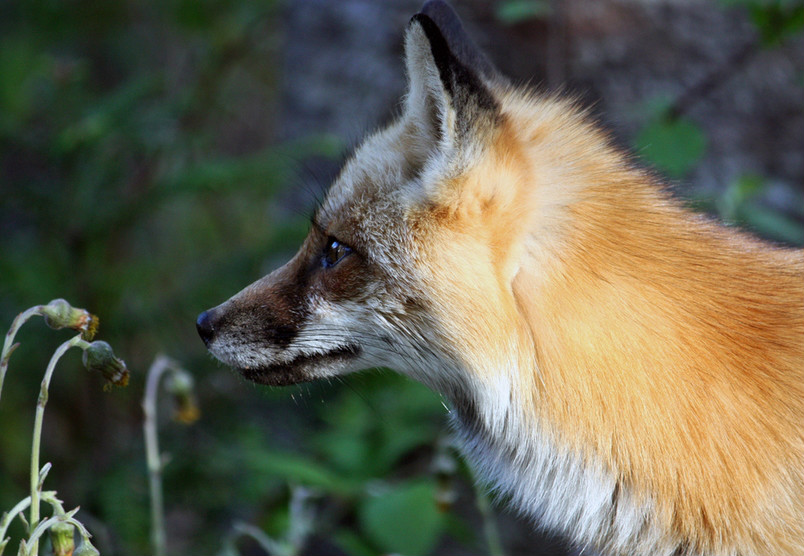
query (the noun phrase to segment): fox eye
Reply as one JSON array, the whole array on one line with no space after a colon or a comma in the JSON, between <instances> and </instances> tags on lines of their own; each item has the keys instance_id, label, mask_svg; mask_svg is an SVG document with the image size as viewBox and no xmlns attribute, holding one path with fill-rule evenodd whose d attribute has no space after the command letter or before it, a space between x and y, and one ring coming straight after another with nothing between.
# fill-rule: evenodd
<instances>
[{"instance_id":1,"label":"fox eye","mask_svg":"<svg viewBox=\"0 0 804 556\"><path fill-rule=\"evenodd\" d=\"M332 267L338 263L345 257L351 253L351 248L334 238L330 237L324 250L322 262L323 266L326 268Z\"/></svg>"}]
</instances>

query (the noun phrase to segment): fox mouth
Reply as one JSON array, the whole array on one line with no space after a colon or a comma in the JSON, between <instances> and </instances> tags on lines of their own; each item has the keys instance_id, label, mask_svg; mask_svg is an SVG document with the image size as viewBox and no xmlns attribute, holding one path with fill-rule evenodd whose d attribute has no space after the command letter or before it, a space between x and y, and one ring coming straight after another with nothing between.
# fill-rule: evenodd
<instances>
[{"instance_id":1,"label":"fox mouth","mask_svg":"<svg viewBox=\"0 0 804 556\"><path fill-rule=\"evenodd\" d=\"M337 367L342 365L346 362L359 356L361 351L360 347L355 345L347 345L324 352L297 356L289 361L257 367L240 367L236 369L243 377L256 383L274 386L283 386L312 381L318 377L314 370L329 367Z\"/></svg>"}]
</instances>

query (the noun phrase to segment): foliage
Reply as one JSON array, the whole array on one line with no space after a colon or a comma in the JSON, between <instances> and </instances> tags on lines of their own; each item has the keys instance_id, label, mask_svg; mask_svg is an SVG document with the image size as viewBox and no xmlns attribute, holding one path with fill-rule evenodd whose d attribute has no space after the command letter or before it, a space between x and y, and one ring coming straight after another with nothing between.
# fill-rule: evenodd
<instances>
[{"instance_id":1,"label":"foliage","mask_svg":"<svg viewBox=\"0 0 804 556\"><path fill-rule=\"evenodd\" d=\"M290 144L269 147L270 111L261 123L239 107L271 106L275 65L271 64L274 6L272 2L188 2L179 0L155 3L25 0L0 5L0 292L0 318L9 319L19 308L48 297L64 296L104 310L105 337L127 354L131 369L145 369L156 351L166 348L199 372L207 399L220 397L207 380L222 373L208 361L192 326L198 311L227 296L264 271L261 262L266 253L287 253L307 231L305 216L276 208L275 197L297 179L298 159L311 155L340 156L341 145L326 137L313 137ZM123 392L112 400L101 393L84 391L76 381L66 381L50 399L50 422L59 441L52 447L55 481L68 486L62 491L110 528L110 539L99 545L103 552L146 553L148 544L147 486L140 428L139 395ZM22 373L4 396L0 417L4 429L0 475L9 479L0 486L0 508L23 496L17 485L26 484L25 452L29 441L21 424L38 379L31 373ZM208 433L222 442L240 413L249 410L234 398L211 412ZM47 338L32 329L32 341L23 344L16 355L30 367L45 366ZM218 528L201 526L193 542L207 547L223 535L230 521L223 517ZM196 489L196 484L168 472L168 520L172 498ZM212 488L209 503L199 512L249 511L244 508L224 509L231 492ZM238 134L256 137L248 149L229 138ZM134 373L132 391L141 392L143 372Z\"/></svg>"},{"instance_id":2,"label":"foliage","mask_svg":"<svg viewBox=\"0 0 804 556\"><path fill-rule=\"evenodd\" d=\"M550 2L545 0L507 0L497 4L495 14L497 19L506 24L514 24L534 19L543 19L549 17L552 12L552 8Z\"/></svg>"},{"instance_id":3,"label":"foliage","mask_svg":"<svg viewBox=\"0 0 804 556\"><path fill-rule=\"evenodd\" d=\"M25 525L26 534L19 542L18 556L37 556L39 552L39 543L45 533L49 533L55 556L71 556L75 548L74 536L79 533L81 541L78 552L88 554L98 554L90 540L91 535L82 522L75 517L78 510L65 511L62 501L56 497L56 491L43 491L44 482L51 468L50 462L40 467L40 458L44 413L50 394L50 384L57 363L70 348L77 347L83 351L84 366L91 371L96 371L103 375L108 385L127 386L129 373L124 362L115 356L110 346L101 340L90 343L97 329L99 319L85 310L71 307L64 299L55 299L48 304L31 307L17 316L6 334L0 359L0 395L8 371L11 355L20 344L13 342L21 326L34 316L42 316L47 324L54 329L68 328L80 333L61 344L51 356L41 383L36 405L33 437L31 445L29 495L0 517L0 556L11 540L7 533L13 520L18 519ZM51 518L41 518L40 509L42 503L48 504L52 510ZM26 509L30 511L28 520L23 516Z\"/></svg>"},{"instance_id":4,"label":"foliage","mask_svg":"<svg viewBox=\"0 0 804 556\"><path fill-rule=\"evenodd\" d=\"M654 98L646 103L646 123L634 140L634 148L642 159L672 179L678 180L689 176L706 153L707 137L702 127L681 113L721 85L750 58L761 50L776 47L804 30L804 3L800 0L720 0L724 6L736 6L747 10L759 37L757 45L749 44L723 67L715 69L698 84L676 99ZM692 201L697 208L717 213L726 222L747 227L765 237L792 245L804 245L804 223L789 215L767 208L761 199L768 188L768 182L760 176L744 175L739 177L716 198L697 196ZM804 206L804 199L799 195L797 201L798 206Z\"/></svg>"},{"instance_id":5,"label":"foliage","mask_svg":"<svg viewBox=\"0 0 804 556\"><path fill-rule=\"evenodd\" d=\"M751 20L759 33L762 44L767 47L776 46L788 38L801 32L804 27L804 3L800 0L721 0L721 3L727 6L737 6L745 8L750 15Z\"/></svg>"},{"instance_id":6,"label":"foliage","mask_svg":"<svg viewBox=\"0 0 804 556\"><path fill-rule=\"evenodd\" d=\"M384 553L425 554L431 553L443 529L444 516L440 514L434 504L435 488L433 484L428 482L410 482L410 483L380 492L360 507L360 522L367 535Z\"/></svg>"},{"instance_id":7,"label":"foliage","mask_svg":"<svg viewBox=\"0 0 804 556\"><path fill-rule=\"evenodd\" d=\"M253 485L255 478L265 482L262 489L280 492L279 504L284 503L284 483L301 484L320 492L323 504L333 506L317 521L316 530L328 532L335 544L348 554L367 553L430 554L444 534L451 532L445 514L437 505L436 484L430 464L437 456L433 449L441 438L444 408L439 397L421 385L396 374L375 371L351 378L349 388L340 390L324 404L315 409L321 424L307 444L307 451L270 449L262 442L251 440L259 431L254 429L237 439L239 450L238 459L229 463L236 468L245 469ZM415 454L425 465L413 474L403 471L405 460ZM265 527L268 534L278 537L289 524L281 520ZM470 537L469 542L474 544L482 540ZM352 518L357 520L356 531L351 524Z\"/></svg>"},{"instance_id":8,"label":"foliage","mask_svg":"<svg viewBox=\"0 0 804 556\"><path fill-rule=\"evenodd\" d=\"M770 239L791 245L804 245L804 225L793 218L781 212L767 208L762 202L762 196L768 187L767 181L757 175L743 175L727 187L720 196L713 198L700 196L693 199L695 205L700 209L716 213L726 222L754 230L761 235ZM799 202L804 205L804 198L799 198Z\"/></svg>"},{"instance_id":9,"label":"foliage","mask_svg":"<svg viewBox=\"0 0 804 556\"><path fill-rule=\"evenodd\" d=\"M696 165L704 155L706 147L706 137L701 127L687 118L673 117L668 114L666 109L661 108L654 112L647 124L636 137L635 142L636 152L670 177L676 179L686 176Z\"/></svg>"}]
</instances>

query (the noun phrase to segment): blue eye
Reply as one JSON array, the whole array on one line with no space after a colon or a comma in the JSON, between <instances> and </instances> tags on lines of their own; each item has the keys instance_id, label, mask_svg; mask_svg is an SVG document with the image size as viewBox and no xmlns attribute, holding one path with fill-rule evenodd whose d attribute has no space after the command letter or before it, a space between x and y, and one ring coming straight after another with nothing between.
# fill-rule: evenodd
<instances>
[{"instance_id":1,"label":"blue eye","mask_svg":"<svg viewBox=\"0 0 804 556\"><path fill-rule=\"evenodd\" d=\"M324 250L322 261L322 265L326 268L332 267L341 261L345 257L351 253L351 248L332 237L330 237Z\"/></svg>"}]
</instances>

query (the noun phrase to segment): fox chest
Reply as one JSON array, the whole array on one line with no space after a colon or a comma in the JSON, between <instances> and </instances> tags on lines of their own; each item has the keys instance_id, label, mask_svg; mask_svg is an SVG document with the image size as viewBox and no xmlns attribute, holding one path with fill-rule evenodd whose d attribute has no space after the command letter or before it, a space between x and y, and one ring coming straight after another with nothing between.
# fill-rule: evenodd
<instances>
[{"instance_id":1,"label":"fox chest","mask_svg":"<svg viewBox=\"0 0 804 556\"><path fill-rule=\"evenodd\" d=\"M682 544L657 522L655 505L651 500L639 501L614 474L584 460L580 456L556 444L546 435L523 427L511 416L493 425L484 422L475 411L464 408L450 412L463 450L481 480L496 494L510 499L511 504L544 528L566 536L580 546L593 546L607 554L620 554L661 556L688 555Z\"/></svg>"}]
</instances>

